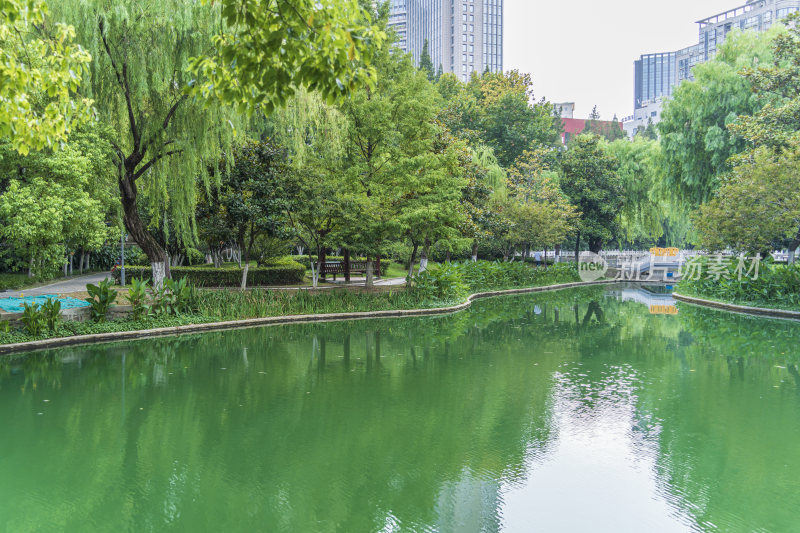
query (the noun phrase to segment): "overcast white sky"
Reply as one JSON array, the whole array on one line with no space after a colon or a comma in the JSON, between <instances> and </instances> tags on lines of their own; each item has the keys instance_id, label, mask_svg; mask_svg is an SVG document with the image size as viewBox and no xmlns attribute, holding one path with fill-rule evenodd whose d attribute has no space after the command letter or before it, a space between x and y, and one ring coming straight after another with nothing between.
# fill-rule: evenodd
<instances>
[{"instance_id":1,"label":"overcast white sky","mask_svg":"<svg viewBox=\"0 0 800 533\"><path fill-rule=\"evenodd\" d=\"M633 62L643 53L674 51L698 42L698 27L696 21L744 4L746 0L560 0L504 0L504 70L516 69L533 74L535 98L545 97L552 102L575 101L576 107L575 118L586 118L596 103L603 119L611 119L615 113L621 118L633 113Z\"/></svg>"}]
</instances>

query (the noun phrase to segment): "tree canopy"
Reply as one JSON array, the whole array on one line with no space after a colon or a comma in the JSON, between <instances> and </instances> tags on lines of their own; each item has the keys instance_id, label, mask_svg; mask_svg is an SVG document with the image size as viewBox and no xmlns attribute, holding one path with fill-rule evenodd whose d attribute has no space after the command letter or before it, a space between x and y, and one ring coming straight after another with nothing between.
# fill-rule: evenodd
<instances>
[{"instance_id":1,"label":"tree canopy","mask_svg":"<svg viewBox=\"0 0 800 533\"><path fill-rule=\"evenodd\" d=\"M76 34L73 26L50 20L46 3L42 0L0 0L0 137L10 139L15 150L24 155L30 151L52 146L64 140L73 128L87 122L92 116L92 99L78 97L76 93L87 72L87 65L91 60L90 54L79 44L74 41Z\"/></svg>"}]
</instances>

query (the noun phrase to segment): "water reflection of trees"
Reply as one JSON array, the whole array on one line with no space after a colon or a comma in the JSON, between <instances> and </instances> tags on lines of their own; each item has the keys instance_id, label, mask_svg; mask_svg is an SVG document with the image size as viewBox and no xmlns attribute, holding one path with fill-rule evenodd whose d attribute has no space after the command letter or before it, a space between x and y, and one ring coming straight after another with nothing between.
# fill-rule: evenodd
<instances>
[{"instance_id":1,"label":"water reflection of trees","mask_svg":"<svg viewBox=\"0 0 800 533\"><path fill-rule=\"evenodd\" d=\"M487 509L481 516L489 530L498 528L493 479L521 483L528 474L527 458L532 450L545 455L553 438L552 415L553 375L565 381L576 409L591 417L619 377L615 369L627 364L636 411L629 422L642 441L659 440L658 476L666 492L676 492L704 520L743 499L746 488L734 488L741 475L725 471L718 450L755 457L743 474L759 490L769 490L766 478L758 478L771 463L749 435L754 429L774 444L777 454L793 453L782 427L796 427L788 417L797 410L757 419L764 407L753 399L773 382L799 391L795 366L779 367L737 346L754 324L715 322L727 333L717 338L703 326L709 318L682 309L679 317L650 316L640 305L608 298L596 289L477 301L469 312L439 317L284 326L60 350L0 362L0 419L14 430L14 439L7 438L0 493L11 512L11 529L70 529L89 517L104 528L159 529L165 526L204 529L234 522L255 528L274 523L276 529L379 530L391 519L409 529L426 529L453 518L440 502L473 485ZM792 329L776 324L771 345L787 346ZM763 349L768 338L757 336L752 348Z\"/></svg>"}]
</instances>

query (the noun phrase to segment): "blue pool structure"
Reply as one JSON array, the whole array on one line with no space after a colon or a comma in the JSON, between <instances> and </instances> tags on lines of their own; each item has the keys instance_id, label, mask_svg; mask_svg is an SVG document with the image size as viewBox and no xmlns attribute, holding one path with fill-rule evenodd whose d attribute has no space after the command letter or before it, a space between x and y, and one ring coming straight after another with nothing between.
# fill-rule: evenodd
<instances>
[{"instance_id":1,"label":"blue pool structure","mask_svg":"<svg viewBox=\"0 0 800 533\"><path fill-rule=\"evenodd\" d=\"M0 299L0 310L9 313L19 313L23 312L24 303L29 305L34 303L40 305L44 304L49 299L55 299L60 301L62 310L85 307L89 307L90 304L86 301L70 297L60 297L56 295L41 295L43 296L20 297L12 297Z\"/></svg>"}]
</instances>

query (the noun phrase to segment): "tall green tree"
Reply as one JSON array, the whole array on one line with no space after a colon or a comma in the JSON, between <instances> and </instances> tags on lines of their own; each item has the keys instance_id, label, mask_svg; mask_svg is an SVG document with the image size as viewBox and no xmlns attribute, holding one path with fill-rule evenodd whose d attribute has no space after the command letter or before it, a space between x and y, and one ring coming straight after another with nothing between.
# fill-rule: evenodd
<instances>
[{"instance_id":1,"label":"tall green tree","mask_svg":"<svg viewBox=\"0 0 800 533\"><path fill-rule=\"evenodd\" d=\"M562 158L560 186L571 202L581 213L575 234L576 242L576 255L580 250L581 238L587 239L591 251L599 254L603 244L611 240L618 230L618 213L622 206L624 193L618 171L618 161L604 151L597 136L579 135L572 142Z\"/></svg>"},{"instance_id":2,"label":"tall green tree","mask_svg":"<svg viewBox=\"0 0 800 533\"><path fill-rule=\"evenodd\" d=\"M399 239L408 229L400 212L409 194L414 194L413 187L436 176L442 163L436 144L441 129L434 119L440 107L438 93L423 73L415 68L408 56L383 52L379 63L379 79L375 88L367 88L356 92L342 104L341 109L348 121L347 146L347 173L349 188L346 194L346 229L343 239L372 258L381 254L386 244ZM368 285L372 282L371 272L367 272Z\"/></svg>"},{"instance_id":3,"label":"tall green tree","mask_svg":"<svg viewBox=\"0 0 800 533\"><path fill-rule=\"evenodd\" d=\"M755 64L749 65L742 71L741 82L751 87L757 103L756 110L750 113L743 112L736 123L730 125L730 130L748 141L751 147L767 147L780 151L786 149L793 150L800 146L800 80L800 29L797 24L800 20L800 15L795 13L788 18L789 30L777 33L772 44L772 54L771 61L762 61L765 65Z\"/></svg>"},{"instance_id":4,"label":"tall green tree","mask_svg":"<svg viewBox=\"0 0 800 533\"><path fill-rule=\"evenodd\" d=\"M508 169L523 152L542 146L556 147L560 145L559 122L553 117L551 104L544 100L534 101L531 76L517 71L511 71L504 73L485 73L480 76L475 76L465 85L450 75L443 76L437 86L447 104L442 114L442 121L456 135L466 140L474 147L484 144L492 148L501 166Z\"/></svg>"},{"instance_id":5,"label":"tall green tree","mask_svg":"<svg viewBox=\"0 0 800 533\"><path fill-rule=\"evenodd\" d=\"M654 243L663 236L665 219L674 214L668 191L664 184L664 163L660 145L657 141L637 137L634 141L619 140L603 145L604 150L618 161L619 167L618 171L624 196L624 200L618 215L618 220L621 231L620 237L629 243Z\"/></svg>"},{"instance_id":6,"label":"tall green tree","mask_svg":"<svg viewBox=\"0 0 800 533\"><path fill-rule=\"evenodd\" d=\"M434 68L430 54L429 47L429 43L428 39L425 39L420 57L419 64L419 69L425 73L429 81L435 81L435 75Z\"/></svg>"},{"instance_id":7,"label":"tall green tree","mask_svg":"<svg viewBox=\"0 0 800 533\"><path fill-rule=\"evenodd\" d=\"M308 250L313 286L316 287L320 276L320 264L328 247L344 244L340 234L343 230L345 209L350 209L348 195L351 190L346 179L346 137L348 130L347 120L338 109L325 103L317 93L300 92L291 100L285 108L277 111L272 118L277 139L289 150L290 168L284 182L281 199L287 222L293 238Z\"/></svg>"},{"instance_id":8,"label":"tall green tree","mask_svg":"<svg viewBox=\"0 0 800 533\"><path fill-rule=\"evenodd\" d=\"M72 132L69 137L57 150L46 148L23 156L16 151L10 141L0 143L0 198L8 209L0 221L7 238L19 258L25 261L30 273L49 273L66 262L65 258L78 249L83 253L99 249L114 232L119 205L114 196L115 184L110 170L111 149L105 138L105 128L95 122ZM57 206L59 213L51 215L51 209Z\"/></svg>"},{"instance_id":9,"label":"tall green tree","mask_svg":"<svg viewBox=\"0 0 800 533\"><path fill-rule=\"evenodd\" d=\"M728 159L746 148L745 140L727 128L741 115L751 115L763 106L750 80L738 74L743 68L772 61L772 41L787 30L782 26L777 25L767 32L760 34L753 32L733 32L726 39L713 60L693 67L694 81L685 81L676 88L671 99L665 104L659 128L663 151L666 159L668 184L689 204L698 205L711 197L718 184L718 176L730 169Z\"/></svg>"},{"instance_id":10,"label":"tall green tree","mask_svg":"<svg viewBox=\"0 0 800 533\"><path fill-rule=\"evenodd\" d=\"M81 90L97 102L99 118L113 127L111 140L124 224L128 232L147 255L152 265L155 284L159 285L169 267L164 249L154 234L165 215L169 216L179 239L189 242L194 238L193 218L196 202L196 177L201 175L203 184L210 186L208 168L214 165L223 151L230 151L238 118L225 109L188 98L184 90L193 78L185 71L190 58L211 49L211 35L224 23L218 6L205 6L186 0L170 2L129 0L110 2L102 0L62 0L53 7L54 15L75 25L78 41L86 45L93 57L89 81ZM150 226L143 220L142 213L146 215Z\"/></svg>"},{"instance_id":11,"label":"tall green tree","mask_svg":"<svg viewBox=\"0 0 800 533\"><path fill-rule=\"evenodd\" d=\"M250 261L255 258L260 264L263 258L254 253L262 240L269 238L281 239L284 224L282 195L287 168L285 150L274 142L268 141L250 141L237 146L233 153L234 164L228 173L223 166L222 171L227 173L220 187L213 187L208 201L212 207L212 216L224 219L242 255L242 277L241 288L246 289Z\"/></svg>"},{"instance_id":12,"label":"tall green tree","mask_svg":"<svg viewBox=\"0 0 800 533\"><path fill-rule=\"evenodd\" d=\"M789 242L790 263L794 263L794 255L800 243L800 190L797 178L800 168L800 156L795 152L785 152L778 157L771 149L761 147L754 151L750 157L739 159L731 172L722 177L721 185L713 199L699 209L694 220L700 235L701 244L709 250L720 250L731 248L742 252L755 254Z\"/></svg>"},{"instance_id":13,"label":"tall green tree","mask_svg":"<svg viewBox=\"0 0 800 533\"><path fill-rule=\"evenodd\" d=\"M512 243L523 246L526 258L531 248L550 248L562 244L569 234L573 233L579 214L574 206L570 204L566 196L559 186L559 176L552 168L552 159L548 151L540 150L536 152L525 152L508 172L508 191L512 201L509 215L513 224L513 229L510 234Z\"/></svg>"}]
</instances>

